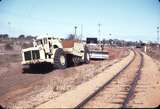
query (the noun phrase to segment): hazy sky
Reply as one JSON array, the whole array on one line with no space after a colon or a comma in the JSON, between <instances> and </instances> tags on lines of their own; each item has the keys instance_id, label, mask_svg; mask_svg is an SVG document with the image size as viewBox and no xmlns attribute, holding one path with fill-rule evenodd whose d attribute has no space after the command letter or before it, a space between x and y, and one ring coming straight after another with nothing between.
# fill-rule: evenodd
<instances>
[{"instance_id":1,"label":"hazy sky","mask_svg":"<svg viewBox=\"0 0 160 109\"><path fill-rule=\"evenodd\" d=\"M110 38L115 38L127 40L142 40L146 41L150 40L155 41L157 36L156 31L156 27L160 25L160 2L157 0L2 0L0 3L0 33L7 33L13 36L17 36L21 34L30 35L39 35L48 33L49 34L53 34L57 36L64 37L71 33L74 33L74 26L77 25L78 27L77 31L79 36L81 33L81 25L83 25L83 37L94 36L98 36L98 23L102 24L101 29L101 36L107 39ZM111 36L109 35L111 32Z\"/></svg>"}]
</instances>

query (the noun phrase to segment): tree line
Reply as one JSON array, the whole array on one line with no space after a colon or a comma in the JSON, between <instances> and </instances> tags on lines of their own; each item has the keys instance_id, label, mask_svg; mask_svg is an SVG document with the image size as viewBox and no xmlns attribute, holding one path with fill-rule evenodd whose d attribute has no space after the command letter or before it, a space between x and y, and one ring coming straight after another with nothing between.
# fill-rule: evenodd
<instances>
[{"instance_id":1,"label":"tree line","mask_svg":"<svg viewBox=\"0 0 160 109\"><path fill-rule=\"evenodd\" d=\"M37 36L28 35L26 36L23 34L20 35L16 38L21 39L36 39ZM13 38L8 36L10 35L6 34L0 34L0 39L6 39Z\"/></svg>"}]
</instances>

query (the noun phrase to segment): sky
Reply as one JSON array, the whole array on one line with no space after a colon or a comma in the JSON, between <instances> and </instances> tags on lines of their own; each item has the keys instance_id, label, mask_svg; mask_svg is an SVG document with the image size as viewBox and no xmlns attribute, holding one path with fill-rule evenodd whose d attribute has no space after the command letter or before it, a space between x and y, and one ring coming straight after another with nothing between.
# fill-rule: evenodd
<instances>
[{"instance_id":1,"label":"sky","mask_svg":"<svg viewBox=\"0 0 160 109\"><path fill-rule=\"evenodd\" d=\"M94 37L109 39L118 39L136 41L134 40L151 41L157 41L157 27L160 26L160 4L159 0L1 0L0 5L0 34L4 34L6 33L13 37L17 37L21 34L28 35L36 35L40 37L47 34L49 35L53 35L56 37L66 38L68 34L74 34L74 26L77 26L77 35L80 36L82 32L83 40L87 37ZM101 35L99 37L98 30L99 29L98 24L101 24L100 29Z\"/></svg>"}]
</instances>

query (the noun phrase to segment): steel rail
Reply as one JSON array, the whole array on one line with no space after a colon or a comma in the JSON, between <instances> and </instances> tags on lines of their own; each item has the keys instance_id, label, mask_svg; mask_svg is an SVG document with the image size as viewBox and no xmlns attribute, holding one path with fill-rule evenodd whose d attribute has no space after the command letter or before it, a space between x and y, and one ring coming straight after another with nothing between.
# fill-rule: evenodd
<instances>
[{"instance_id":1,"label":"steel rail","mask_svg":"<svg viewBox=\"0 0 160 109\"><path fill-rule=\"evenodd\" d=\"M137 55L133 49L132 51L134 52L134 56L130 62L124 67L113 77L103 85L90 95L87 97L75 107L73 108L81 108L83 106L91 99L98 93L102 90L105 88L103 87L106 87L108 85L117 77L131 64L135 59L136 55Z\"/></svg>"},{"instance_id":2,"label":"steel rail","mask_svg":"<svg viewBox=\"0 0 160 109\"><path fill-rule=\"evenodd\" d=\"M131 86L127 95L125 99L124 100L123 105L122 103L122 108L126 108L129 106L127 106L131 97L132 97L135 91L136 86L139 79L140 79L141 71L141 70L143 66L144 59L142 54L140 53L139 53L141 57L141 59L138 70L136 71L136 75L133 80L131 84L129 85Z\"/></svg>"}]
</instances>

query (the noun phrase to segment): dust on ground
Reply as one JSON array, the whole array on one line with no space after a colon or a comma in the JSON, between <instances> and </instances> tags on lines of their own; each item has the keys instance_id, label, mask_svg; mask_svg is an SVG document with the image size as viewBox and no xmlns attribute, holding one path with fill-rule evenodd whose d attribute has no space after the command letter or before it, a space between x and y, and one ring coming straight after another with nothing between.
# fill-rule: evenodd
<instances>
[{"instance_id":1,"label":"dust on ground","mask_svg":"<svg viewBox=\"0 0 160 109\"><path fill-rule=\"evenodd\" d=\"M129 107L134 108L132 107L137 108L154 108L159 106L160 104L160 62L156 61L158 60L153 59L150 57L144 54L144 62L143 67L141 71L141 74L140 78L136 87L135 94L132 99L129 103Z\"/></svg>"},{"instance_id":2,"label":"dust on ground","mask_svg":"<svg viewBox=\"0 0 160 109\"><path fill-rule=\"evenodd\" d=\"M4 50L0 55L1 55L0 68L0 99L0 104L4 106L5 107L26 107L30 108L47 101L52 98L56 97L65 92L90 79L99 73L103 70L103 66L104 64L109 66L113 64L123 57L127 55L128 55L128 53L127 49L117 48L106 48L109 52L111 56L110 60L102 61L91 61L91 63L65 69L66 70L55 70L55 69L45 72L29 72L23 73L21 63L21 57L20 52L21 48L15 50L14 49L10 50Z\"/></svg>"}]
</instances>

